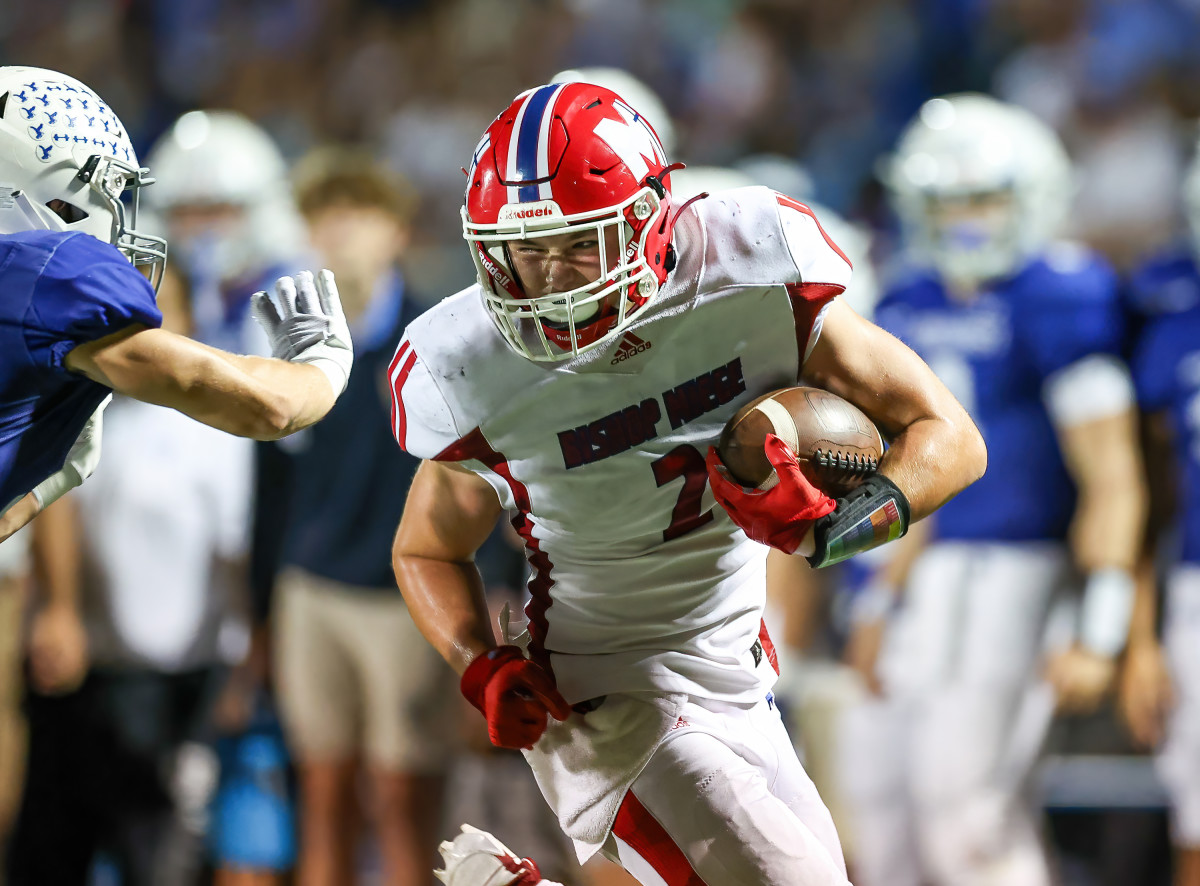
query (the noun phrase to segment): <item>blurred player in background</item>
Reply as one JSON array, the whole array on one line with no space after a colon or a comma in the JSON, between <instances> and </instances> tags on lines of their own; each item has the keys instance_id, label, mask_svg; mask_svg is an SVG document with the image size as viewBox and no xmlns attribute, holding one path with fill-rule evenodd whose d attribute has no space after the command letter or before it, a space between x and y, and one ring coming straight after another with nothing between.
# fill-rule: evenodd
<instances>
[{"instance_id":1,"label":"blurred player in background","mask_svg":"<svg viewBox=\"0 0 1200 886\"><path fill-rule=\"evenodd\" d=\"M692 877L710 882L845 884L846 878L835 828L793 751L768 692L777 674L762 621L765 548L751 538L825 563L903 533L910 515L920 518L982 474L986 453L969 418L919 358L835 300L849 280L849 265L804 206L765 188L741 189L676 206L670 194L670 168L652 126L616 94L597 85L574 83L539 87L521 94L489 127L471 160L463 218L479 281L410 324L392 365L393 429L402 447L422 457L393 549L397 577L418 627L462 676L462 693L485 715L493 744L525 749L540 786L583 860L601 850L647 884ZM780 482L767 492L746 491L726 477L712 447L724 423L751 397L799 374L858 403L893 440L881 474L840 505L810 486L786 451L773 450ZM534 571L525 637L505 625L497 646L471 557L504 509L512 510ZM874 512L882 530L839 547L850 527Z\"/></svg>"},{"instance_id":2,"label":"blurred player in background","mask_svg":"<svg viewBox=\"0 0 1200 886\"><path fill-rule=\"evenodd\" d=\"M884 729L878 717L863 717L847 744L846 765L854 770L863 886L912 884L1036 886L1052 882L1031 801L1021 793L1055 706L1066 712L1091 711L1109 689L1127 635L1134 590L1132 570L1145 512L1132 387L1121 353L1123 328L1115 274L1102 259L1078 246L1052 241L1072 196L1070 163L1054 132L1028 113L981 95L965 94L929 100L901 137L888 176L914 262L885 289L875 319L915 349L970 411L989 445L988 475L938 512L929 541L908 570L903 609L892 629L896 649L883 680L903 712L899 723ZM1084 581L1077 640L1043 660L1043 636L1054 594L1077 577ZM913 818L891 814L909 804Z\"/></svg>"},{"instance_id":3,"label":"blurred player in background","mask_svg":"<svg viewBox=\"0 0 1200 886\"><path fill-rule=\"evenodd\" d=\"M276 308L263 292L261 320L276 361L236 356L159 329L161 317L153 296L165 259L165 242L136 232L138 192L151 181L140 165L119 120L94 92L75 79L42 68L0 67L0 287L5 293L0 321L0 374L6 393L0 414L5 429L0 446L0 541L33 518L39 511L89 475L99 458L100 414L112 391L178 410L202 422L242 437L278 438L320 420L344 389L353 358L332 275L303 274L279 282ZM128 212L121 195L134 192Z\"/></svg>"},{"instance_id":4,"label":"blurred player in background","mask_svg":"<svg viewBox=\"0 0 1200 886\"><path fill-rule=\"evenodd\" d=\"M292 490L290 511L273 516L284 523L282 569L276 581L272 616L277 699L299 772L301 823L298 886L332 886L354 882L362 822L369 822L382 860L384 881L393 886L425 885L435 858L445 772L456 746L458 703L453 672L421 637L396 587L390 564L391 541L418 460L397 449L389 433L388 365L401 332L420 312L419 301L407 291L400 267L414 205L410 189L360 151L329 148L302 158L295 171L295 193L320 262L334 270L358 351L355 374L342 398L323 423L292 439Z\"/></svg>"},{"instance_id":5,"label":"blurred player in background","mask_svg":"<svg viewBox=\"0 0 1200 886\"><path fill-rule=\"evenodd\" d=\"M1158 769L1171 801L1176 886L1200 886L1200 268L1200 148L1198 144L1182 188L1190 238L1147 262L1132 275L1129 295L1142 324L1133 356L1134 375L1145 422L1146 465L1151 481L1151 524L1143 581L1122 679L1122 711L1138 744L1158 749ZM1166 589L1162 645L1156 637L1158 572Z\"/></svg>"},{"instance_id":6,"label":"blurred player in background","mask_svg":"<svg viewBox=\"0 0 1200 886\"><path fill-rule=\"evenodd\" d=\"M265 342L256 324L250 322L250 296L281 275L293 273L301 261L304 245L303 224L292 198L286 160L264 129L237 112L200 110L184 113L152 146L147 161L155 176L155 187L146 193L147 207L160 215L172 250L172 262L183 270L193 294L194 337L208 344L241 353L265 353Z\"/></svg>"},{"instance_id":7,"label":"blurred player in background","mask_svg":"<svg viewBox=\"0 0 1200 886\"><path fill-rule=\"evenodd\" d=\"M197 882L202 863L205 808L216 780L215 760L205 749L213 707L229 665L242 659L246 647L247 568L252 442L194 423L179 413L118 395L106 413L105 458L87 484L59 502L33 525L38 580L31 632L26 708L31 738L26 789L10 855L9 884L83 883L102 853L127 886ZM164 330L183 336L190 331L188 303L179 277L168 270L158 296Z\"/></svg>"}]
</instances>

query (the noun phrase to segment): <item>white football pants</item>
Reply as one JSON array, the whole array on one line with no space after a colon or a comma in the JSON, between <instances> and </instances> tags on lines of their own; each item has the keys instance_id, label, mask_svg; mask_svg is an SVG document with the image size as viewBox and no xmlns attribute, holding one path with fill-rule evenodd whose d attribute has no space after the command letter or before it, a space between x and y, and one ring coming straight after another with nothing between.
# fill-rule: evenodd
<instances>
[{"instance_id":1,"label":"white football pants","mask_svg":"<svg viewBox=\"0 0 1200 886\"><path fill-rule=\"evenodd\" d=\"M859 886L913 886L928 880L940 886L1045 886L1051 878L1039 836L1040 818L1024 791L1053 713L1053 698L1037 679L1050 603L1068 576L1066 553L1057 545L1039 544L938 543L924 552L913 567L902 612L896 616L880 666L890 698L869 703L844 717L842 781L854 821Z\"/></svg>"},{"instance_id":2,"label":"white football pants","mask_svg":"<svg viewBox=\"0 0 1200 886\"><path fill-rule=\"evenodd\" d=\"M703 706L690 702L684 706L681 722L661 744L626 796L603 852L626 868L643 886L849 886L840 845L831 817L798 759L774 704L765 700L749 709L707 702Z\"/></svg>"}]
</instances>

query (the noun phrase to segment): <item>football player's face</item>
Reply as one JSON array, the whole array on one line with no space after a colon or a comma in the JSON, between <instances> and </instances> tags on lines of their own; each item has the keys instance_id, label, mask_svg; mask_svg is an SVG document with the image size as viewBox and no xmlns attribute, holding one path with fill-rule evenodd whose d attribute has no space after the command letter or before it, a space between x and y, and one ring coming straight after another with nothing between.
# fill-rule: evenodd
<instances>
[{"instance_id":1,"label":"football player's face","mask_svg":"<svg viewBox=\"0 0 1200 886\"><path fill-rule=\"evenodd\" d=\"M932 199L929 204L930 218L944 245L949 247L976 248L983 242L1002 234L1011 222L1013 207L1013 194L1007 190L974 193L955 198Z\"/></svg>"},{"instance_id":2,"label":"football player's face","mask_svg":"<svg viewBox=\"0 0 1200 886\"><path fill-rule=\"evenodd\" d=\"M509 245L510 256L514 270L526 294L532 298L571 290L599 280L605 271L610 270L618 264L620 259L617 231L610 225L604 229L604 251L607 268L602 268L599 233L594 229L553 236L514 241Z\"/></svg>"}]
</instances>

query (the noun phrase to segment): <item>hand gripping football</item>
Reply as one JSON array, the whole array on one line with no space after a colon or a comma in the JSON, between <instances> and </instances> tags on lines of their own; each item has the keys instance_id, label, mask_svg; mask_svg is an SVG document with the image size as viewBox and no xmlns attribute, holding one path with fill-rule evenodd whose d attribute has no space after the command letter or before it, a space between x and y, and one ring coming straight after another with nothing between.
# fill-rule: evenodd
<instances>
[{"instance_id":1,"label":"hand gripping football","mask_svg":"<svg viewBox=\"0 0 1200 886\"><path fill-rule=\"evenodd\" d=\"M778 481L764 450L765 435L773 432L786 443L796 455L803 473L816 486L831 497L838 498L858 486L866 476L874 472L883 453L882 437L873 422L858 408L841 397L821 389L801 386L777 390L756 399L739 410L723 429L718 445L718 453L731 474L745 487L768 489Z\"/></svg>"}]
</instances>

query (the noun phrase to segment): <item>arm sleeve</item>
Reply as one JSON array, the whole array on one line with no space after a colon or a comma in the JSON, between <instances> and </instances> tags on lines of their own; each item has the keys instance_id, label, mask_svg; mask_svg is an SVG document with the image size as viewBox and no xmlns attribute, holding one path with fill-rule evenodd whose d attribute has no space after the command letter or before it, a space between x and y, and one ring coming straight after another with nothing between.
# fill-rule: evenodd
<instances>
[{"instance_id":1,"label":"arm sleeve","mask_svg":"<svg viewBox=\"0 0 1200 886\"><path fill-rule=\"evenodd\" d=\"M79 234L62 240L47 262L35 285L26 324L26 343L33 361L48 368L61 369L64 357L78 345L105 337L135 324L158 328L162 321L152 286L116 249L88 235Z\"/></svg>"}]
</instances>

